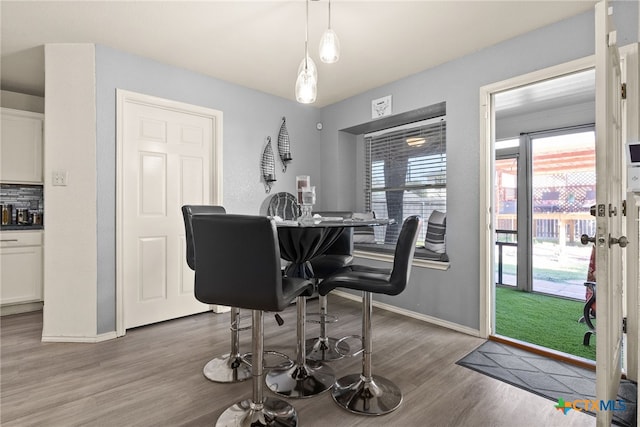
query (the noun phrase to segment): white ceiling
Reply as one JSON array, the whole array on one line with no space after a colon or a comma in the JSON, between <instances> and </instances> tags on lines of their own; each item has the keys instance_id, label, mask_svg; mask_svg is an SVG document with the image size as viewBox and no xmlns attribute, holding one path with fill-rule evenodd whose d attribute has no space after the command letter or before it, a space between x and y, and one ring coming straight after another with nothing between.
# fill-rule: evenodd
<instances>
[{"instance_id":1,"label":"white ceiling","mask_svg":"<svg viewBox=\"0 0 640 427\"><path fill-rule=\"evenodd\" d=\"M1 0L1 89L44 96L44 43L98 43L282 97L293 100L297 68L304 55L305 0L279 1L188 1L184 0L164 1L63 1ZM330 65L320 63L317 52L319 39L327 24L327 0L309 2L309 51L317 64L319 73L318 96L315 106L322 107L495 44L499 42L592 9L596 0L426 1L390 1L332 0L332 26L340 38L342 49L340 62Z\"/></svg>"}]
</instances>

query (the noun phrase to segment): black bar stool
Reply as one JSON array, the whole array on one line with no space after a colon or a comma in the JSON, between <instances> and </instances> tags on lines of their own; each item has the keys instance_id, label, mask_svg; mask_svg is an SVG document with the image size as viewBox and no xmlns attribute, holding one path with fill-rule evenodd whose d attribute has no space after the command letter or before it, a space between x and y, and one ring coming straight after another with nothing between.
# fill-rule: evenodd
<instances>
[{"instance_id":1,"label":"black bar stool","mask_svg":"<svg viewBox=\"0 0 640 427\"><path fill-rule=\"evenodd\" d=\"M194 242L197 255L195 273L195 296L199 301L209 304L219 304L252 310L252 354L264 354L263 311L282 311L295 299L313 292L313 284L306 279L282 277L277 233L275 223L266 217L242 215L194 215L192 219ZM240 401L225 410L217 420L217 426L297 426L298 416L294 408L284 400L264 396L263 357L255 357L252 364L253 391L251 398Z\"/></svg>"},{"instance_id":2,"label":"black bar stool","mask_svg":"<svg viewBox=\"0 0 640 427\"><path fill-rule=\"evenodd\" d=\"M251 378L251 367L243 358L239 351L240 315L240 310L236 307L231 307L230 312L231 347L229 353L215 358L211 360L203 367L203 375L213 382L229 383L243 381ZM225 207L213 205L186 205L182 207L183 218L185 225L186 249L186 257L187 263L192 270L195 270L195 251L193 239L192 222L193 215L217 215L226 213Z\"/></svg>"},{"instance_id":3,"label":"black bar stool","mask_svg":"<svg viewBox=\"0 0 640 427\"><path fill-rule=\"evenodd\" d=\"M320 361L331 361L340 359L350 352L350 347L343 339L338 345L338 339L328 336L327 325L338 321L337 316L328 314L327 305L327 295L318 295L319 319L308 321L320 324L320 332L318 337L306 339L306 353L308 359ZM314 276L317 283L339 270L352 264L354 246L353 235L354 229L349 227L344 229L336 241L322 254L310 260ZM332 217L351 218L353 212L341 211L314 212L323 217Z\"/></svg>"},{"instance_id":4,"label":"black bar stool","mask_svg":"<svg viewBox=\"0 0 640 427\"><path fill-rule=\"evenodd\" d=\"M380 415L388 413L398 408L402 401L402 392L392 381L372 373L372 293L380 293L390 295L398 295L405 289L408 282L421 220L419 216L409 216L403 223L396 246L392 270L356 265L347 267L322 281L319 286L319 295L325 295L336 287L363 291L363 321L362 328L364 349L363 354L362 373L347 375L337 380L332 391L332 397L337 404L351 412L367 415Z\"/></svg>"}]
</instances>

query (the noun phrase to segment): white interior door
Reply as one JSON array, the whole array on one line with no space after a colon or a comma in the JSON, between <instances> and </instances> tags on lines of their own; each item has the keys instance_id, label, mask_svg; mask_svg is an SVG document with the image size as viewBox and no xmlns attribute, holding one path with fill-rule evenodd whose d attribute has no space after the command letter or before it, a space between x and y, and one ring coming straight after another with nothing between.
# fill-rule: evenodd
<instances>
[{"instance_id":1,"label":"white interior door","mask_svg":"<svg viewBox=\"0 0 640 427\"><path fill-rule=\"evenodd\" d=\"M597 362L596 385L597 400L608 401L616 399L621 373L623 335L622 330L623 308L623 250L617 241L623 234L623 221L622 208L623 192L621 175L622 167L622 114L620 58L616 44L616 34L612 26L608 0L604 0L595 7L596 97L596 236L597 323L596 328L597 343L596 358ZM597 426L611 426L612 412L607 410L597 411Z\"/></svg>"},{"instance_id":2,"label":"white interior door","mask_svg":"<svg viewBox=\"0 0 640 427\"><path fill-rule=\"evenodd\" d=\"M172 107L126 99L121 105L121 155L121 246L121 267L123 287L125 329L206 311L209 306L196 301L193 292L193 273L186 264L184 225L180 207L185 204L210 204L212 200L212 183L211 176L213 145L216 123L215 118Z\"/></svg>"}]
</instances>

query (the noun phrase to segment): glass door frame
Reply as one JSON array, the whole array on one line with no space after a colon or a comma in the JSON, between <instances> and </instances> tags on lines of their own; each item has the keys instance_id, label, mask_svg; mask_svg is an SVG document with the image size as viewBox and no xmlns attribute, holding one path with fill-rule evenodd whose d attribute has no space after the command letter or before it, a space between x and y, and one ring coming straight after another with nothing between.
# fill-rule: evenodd
<instances>
[{"instance_id":1,"label":"glass door frame","mask_svg":"<svg viewBox=\"0 0 640 427\"><path fill-rule=\"evenodd\" d=\"M519 136L519 145L506 148L495 148L495 160L511 158L516 158L518 163L517 180L517 208L516 212L517 230L517 265L516 286L518 290L533 292L533 223L534 219L533 204L533 143L535 139L566 135L588 131L595 131L595 124L587 124L557 129L523 133ZM495 207L498 201L494 201Z\"/></svg>"},{"instance_id":2,"label":"glass door frame","mask_svg":"<svg viewBox=\"0 0 640 427\"><path fill-rule=\"evenodd\" d=\"M498 149L495 150L495 160L510 159L516 159L517 163L516 224L517 257L516 266L516 288L523 291L531 290L530 256L529 258L530 248L529 240L531 226L526 224L530 223L527 213L530 205L531 198L527 183L527 174L530 169L529 152L523 144L523 138L521 137L517 146ZM497 200L494 206L498 205Z\"/></svg>"}]
</instances>

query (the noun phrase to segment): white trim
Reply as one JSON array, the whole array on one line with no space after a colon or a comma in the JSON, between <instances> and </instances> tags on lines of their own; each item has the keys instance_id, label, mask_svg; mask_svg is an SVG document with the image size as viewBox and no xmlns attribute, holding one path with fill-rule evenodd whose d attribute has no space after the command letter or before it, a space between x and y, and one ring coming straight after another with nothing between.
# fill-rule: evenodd
<instances>
[{"instance_id":1,"label":"white trim","mask_svg":"<svg viewBox=\"0 0 640 427\"><path fill-rule=\"evenodd\" d=\"M9 114L17 116L26 117L24 118L44 119L44 115L43 113L27 111L19 110L11 108L3 107L1 107L1 112L4 114Z\"/></svg>"},{"instance_id":2,"label":"white trim","mask_svg":"<svg viewBox=\"0 0 640 427\"><path fill-rule=\"evenodd\" d=\"M402 125L396 126L389 128L364 134L364 138L368 138L383 135L389 133L407 129L412 129L433 124L437 124L446 119L446 114L428 119L422 120L417 122L413 122Z\"/></svg>"},{"instance_id":3,"label":"white trim","mask_svg":"<svg viewBox=\"0 0 640 427\"><path fill-rule=\"evenodd\" d=\"M372 303L374 307L415 319L439 326L469 335L479 337L479 332L478 330L430 316L397 307L386 303L378 302L374 300ZM361 302L362 297L338 290L333 290L332 294L349 300Z\"/></svg>"},{"instance_id":4,"label":"white trim","mask_svg":"<svg viewBox=\"0 0 640 427\"><path fill-rule=\"evenodd\" d=\"M640 330L638 326L640 309L640 274L637 261L640 257L638 245L639 225L638 210L640 193L627 192L626 236L631 240L626 249L626 287L623 291L626 301L627 331L626 339L625 364L627 378L637 382L640 368L640 347L638 342L640 338ZM623 74L624 81L627 85L627 99L623 103L623 112L626 116L626 121L623 128L625 143L638 141L640 136L640 122L639 118L640 104L639 52L640 43L633 43L619 49L621 57L624 61ZM623 174L626 180L627 167L623 167Z\"/></svg>"},{"instance_id":5,"label":"white trim","mask_svg":"<svg viewBox=\"0 0 640 427\"><path fill-rule=\"evenodd\" d=\"M217 110L129 91L117 89L116 116L116 336L123 336L126 332L124 325L124 303L122 246L123 246L122 232L123 206L122 158L124 138L122 125L124 106L127 102L140 104L163 108L179 112L210 118L214 124L214 131L211 149L213 158L211 162L211 190L210 199L212 204L222 205L223 200L223 161L222 157L223 149L223 113Z\"/></svg>"},{"instance_id":6,"label":"white trim","mask_svg":"<svg viewBox=\"0 0 640 427\"><path fill-rule=\"evenodd\" d=\"M479 260L480 297L479 318L479 330L481 338L486 338L490 335L493 321L492 306L493 296L492 289L494 258L493 251L492 214L491 210L493 182L493 142L494 129L492 125L495 121L491 101L491 92L483 86L480 90L480 142L479 189L479 231L480 235Z\"/></svg>"},{"instance_id":7,"label":"white trim","mask_svg":"<svg viewBox=\"0 0 640 427\"><path fill-rule=\"evenodd\" d=\"M391 254L365 251L361 250L354 250L353 255L360 258L379 261L393 263L395 257ZM417 267L433 269L440 270L448 270L450 266L449 262L436 261L423 259L414 257L412 264L413 267Z\"/></svg>"},{"instance_id":8,"label":"white trim","mask_svg":"<svg viewBox=\"0 0 640 427\"><path fill-rule=\"evenodd\" d=\"M78 343L96 343L104 341L111 340L117 338L116 331L106 333L93 336L85 336L87 337L79 336L42 336L42 342L55 342Z\"/></svg>"},{"instance_id":9,"label":"white trim","mask_svg":"<svg viewBox=\"0 0 640 427\"><path fill-rule=\"evenodd\" d=\"M480 284L479 330L481 338L486 338L492 333L493 323L493 266L494 252L492 206L493 192L493 159L494 113L491 101L491 96L496 93L572 73L595 67L595 55L539 70L502 81L480 87L480 130L480 147L479 184L480 204L479 208L480 216L479 238L480 272Z\"/></svg>"}]
</instances>

